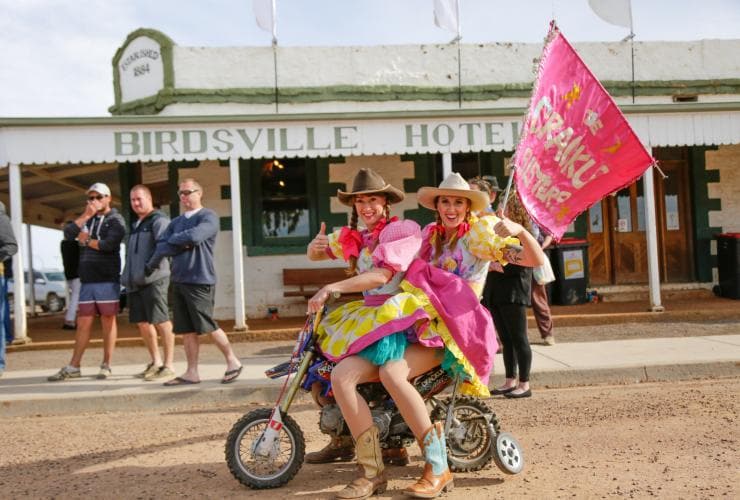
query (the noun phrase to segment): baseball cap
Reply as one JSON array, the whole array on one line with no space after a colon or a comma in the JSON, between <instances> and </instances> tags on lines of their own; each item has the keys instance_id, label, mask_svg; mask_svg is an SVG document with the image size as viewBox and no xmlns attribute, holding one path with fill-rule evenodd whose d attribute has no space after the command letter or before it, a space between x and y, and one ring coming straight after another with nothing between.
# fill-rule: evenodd
<instances>
[{"instance_id":1,"label":"baseball cap","mask_svg":"<svg viewBox=\"0 0 740 500\"><path fill-rule=\"evenodd\" d=\"M102 183L95 183L90 186L86 192L87 193L93 192L93 191L105 196L111 196L111 192L109 188L106 184Z\"/></svg>"}]
</instances>

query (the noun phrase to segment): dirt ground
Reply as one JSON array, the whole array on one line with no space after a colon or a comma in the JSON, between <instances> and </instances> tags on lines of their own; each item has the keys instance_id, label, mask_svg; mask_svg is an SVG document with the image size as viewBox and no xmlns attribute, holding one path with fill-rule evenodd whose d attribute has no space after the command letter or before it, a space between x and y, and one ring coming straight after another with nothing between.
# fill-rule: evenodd
<instances>
[{"instance_id":1,"label":"dirt ground","mask_svg":"<svg viewBox=\"0 0 740 500\"><path fill-rule=\"evenodd\" d=\"M504 429L516 435L525 451L526 469L518 476L506 476L493 465L482 471L455 475L455 489L441 498L456 499L523 498L738 498L740 493L738 413L740 398L740 378L734 379L544 390L540 389L531 400L491 400ZM215 407L163 412L122 412L73 416L0 419L0 486L3 498L287 498L329 498L354 476L352 464L304 465L294 480L282 489L251 491L233 479L224 461L224 442L229 429L242 413L253 408ZM382 498L401 498L403 488L420 473L419 449L412 447L412 465L389 468L390 486ZM308 451L319 449L326 439L317 428L317 412L309 405L299 405L291 413L305 432Z\"/></svg>"}]
</instances>

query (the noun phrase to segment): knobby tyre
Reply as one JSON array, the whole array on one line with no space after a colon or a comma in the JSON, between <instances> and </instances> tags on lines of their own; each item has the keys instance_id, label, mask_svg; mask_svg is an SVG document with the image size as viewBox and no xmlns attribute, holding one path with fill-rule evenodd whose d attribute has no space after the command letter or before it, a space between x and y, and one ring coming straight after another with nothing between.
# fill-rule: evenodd
<instances>
[{"instance_id":1,"label":"knobby tyre","mask_svg":"<svg viewBox=\"0 0 740 500\"><path fill-rule=\"evenodd\" d=\"M480 470L487 466L494 458L496 436L499 432L499 424L493 411L484 401L467 396L460 396L455 398L453 423L446 438L448 463L450 468L453 472L467 472ZM445 421L446 412L438 407L432 415L432 420ZM449 398L444 401L445 408L451 403ZM490 421L485 416L491 415Z\"/></svg>"},{"instance_id":2,"label":"knobby tyre","mask_svg":"<svg viewBox=\"0 0 740 500\"><path fill-rule=\"evenodd\" d=\"M280 432L279 453L274 459L267 459L254 456L251 448L267 426L272 412L272 408L261 408L251 411L235 423L228 435L225 449L226 459L229 469L236 479L245 485L253 489L263 489L276 488L287 484L297 473L303 464L305 453L305 438L298 424L288 415L282 415L283 426Z\"/></svg>"}]
</instances>

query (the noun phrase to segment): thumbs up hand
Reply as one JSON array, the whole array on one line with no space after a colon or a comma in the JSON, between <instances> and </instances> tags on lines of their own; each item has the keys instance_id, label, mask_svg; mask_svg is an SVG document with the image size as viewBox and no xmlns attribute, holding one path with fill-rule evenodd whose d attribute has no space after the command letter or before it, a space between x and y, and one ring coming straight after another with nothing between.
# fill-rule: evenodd
<instances>
[{"instance_id":1,"label":"thumbs up hand","mask_svg":"<svg viewBox=\"0 0 740 500\"><path fill-rule=\"evenodd\" d=\"M320 230L313 240L309 243L308 248L309 257L320 258L326 255L326 251L329 245L329 240L326 234L326 224L323 222L321 222Z\"/></svg>"}]
</instances>

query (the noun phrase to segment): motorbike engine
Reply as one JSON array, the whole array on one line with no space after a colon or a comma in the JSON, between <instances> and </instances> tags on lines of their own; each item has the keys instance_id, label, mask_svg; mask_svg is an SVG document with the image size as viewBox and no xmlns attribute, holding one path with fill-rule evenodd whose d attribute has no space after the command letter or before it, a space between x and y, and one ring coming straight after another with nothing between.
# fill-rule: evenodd
<instances>
[{"instance_id":1,"label":"motorbike engine","mask_svg":"<svg viewBox=\"0 0 740 500\"><path fill-rule=\"evenodd\" d=\"M348 434L348 430L340 409L337 404L329 404L322 408L320 413L319 426L322 433L338 436L344 434ZM392 416L390 411L380 408L376 408L371 410L373 422L379 429L379 436L381 441L387 438L391 429Z\"/></svg>"},{"instance_id":2,"label":"motorbike engine","mask_svg":"<svg viewBox=\"0 0 740 500\"><path fill-rule=\"evenodd\" d=\"M321 408L319 424L320 429L323 433L337 436L342 434L346 426L345 422L340 409L337 404L329 404Z\"/></svg>"},{"instance_id":3,"label":"motorbike engine","mask_svg":"<svg viewBox=\"0 0 740 500\"><path fill-rule=\"evenodd\" d=\"M389 435L391 422L391 416L390 412L384 409L375 408L371 410L372 419L374 424L378 427L379 433L379 438L381 442L385 441Z\"/></svg>"}]
</instances>

